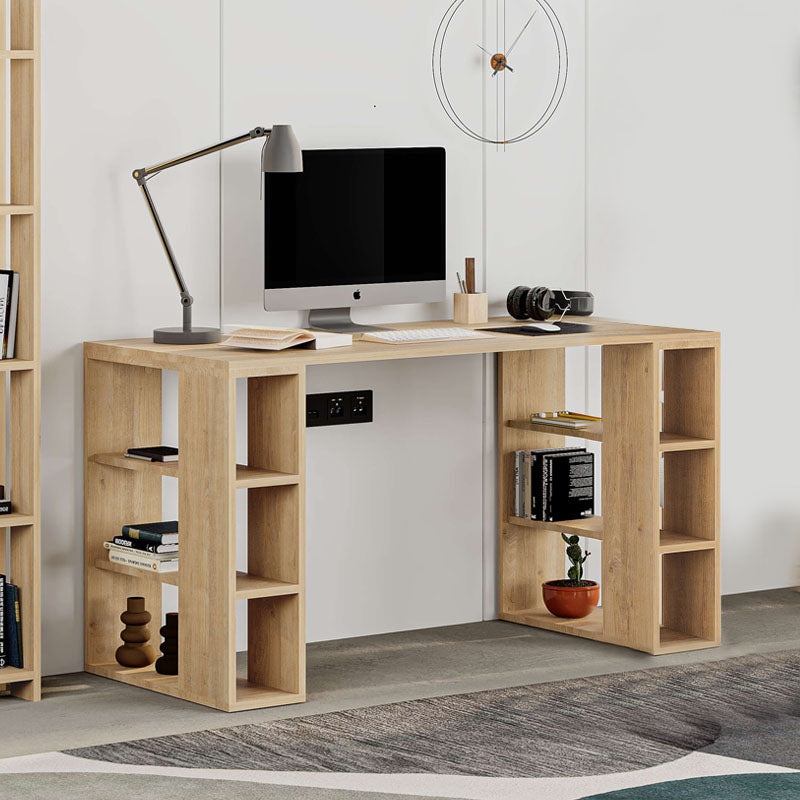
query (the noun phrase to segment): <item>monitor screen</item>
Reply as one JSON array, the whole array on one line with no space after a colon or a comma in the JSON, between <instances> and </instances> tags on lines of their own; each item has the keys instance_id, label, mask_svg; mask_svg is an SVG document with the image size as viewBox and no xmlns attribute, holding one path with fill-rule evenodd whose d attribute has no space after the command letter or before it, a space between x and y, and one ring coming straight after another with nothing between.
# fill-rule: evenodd
<instances>
[{"instance_id":1,"label":"monitor screen","mask_svg":"<svg viewBox=\"0 0 800 800\"><path fill-rule=\"evenodd\" d=\"M265 290L279 289L444 280L446 276L445 243L445 152L443 148L399 148L393 149L303 150L303 173L265 175Z\"/></svg>"}]
</instances>

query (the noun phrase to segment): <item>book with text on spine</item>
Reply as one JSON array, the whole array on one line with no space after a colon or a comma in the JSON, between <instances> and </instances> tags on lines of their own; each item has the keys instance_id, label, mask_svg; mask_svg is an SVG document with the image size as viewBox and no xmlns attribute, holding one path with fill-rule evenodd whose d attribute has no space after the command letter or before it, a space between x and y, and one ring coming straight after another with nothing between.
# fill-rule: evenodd
<instances>
[{"instance_id":1,"label":"book with text on spine","mask_svg":"<svg viewBox=\"0 0 800 800\"><path fill-rule=\"evenodd\" d=\"M122 535L128 538L154 544L178 544L178 521L163 521L161 522L143 523L124 525L122 528Z\"/></svg>"},{"instance_id":2,"label":"book with text on spine","mask_svg":"<svg viewBox=\"0 0 800 800\"><path fill-rule=\"evenodd\" d=\"M174 558L167 560L150 560L142 557L140 554L126 551L119 551L109 549L109 561L118 564L159 573L174 572L178 572L178 558Z\"/></svg>"}]
</instances>

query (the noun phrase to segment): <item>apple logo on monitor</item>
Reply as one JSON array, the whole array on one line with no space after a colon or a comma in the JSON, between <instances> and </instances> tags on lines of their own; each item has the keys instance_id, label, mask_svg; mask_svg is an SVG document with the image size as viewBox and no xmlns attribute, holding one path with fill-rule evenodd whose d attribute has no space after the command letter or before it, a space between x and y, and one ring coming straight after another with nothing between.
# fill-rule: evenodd
<instances>
[{"instance_id":1,"label":"apple logo on monitor","mask_svg":"<svg viewBox=\"0 0 800 800\"><path fill-rule=\"evenodd\" d=\"M360 290L356 290L353 292L353 296L354 300L360 300L361 298L361 292Z\"/></svg>"}]
</instances>

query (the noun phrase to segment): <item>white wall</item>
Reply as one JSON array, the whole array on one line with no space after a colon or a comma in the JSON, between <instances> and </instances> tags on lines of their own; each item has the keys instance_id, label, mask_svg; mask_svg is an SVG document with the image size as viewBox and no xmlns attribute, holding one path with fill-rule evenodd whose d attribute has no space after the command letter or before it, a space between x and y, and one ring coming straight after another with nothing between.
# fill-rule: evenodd
<instances>
[{"instance_id":1,"label":"white wall","mask_svg":"<svg viewBox=\"0 0 800 800\"><path fill-rule=\"evenodd\" d=\"M465 137L445 117L433 88L429 58L436 29L447 5L421 0L405 2L401 15L369 0L307 6L286 2L258 4L250 0L225 0L223 23L223 134L230 137L257 125L291 121L303 147L446 146L448 161L448 272L451 292L465 255L477 256L495 308L499 311L511 284L539 282L582 288L584 279L583 3L570 0L556 4L572 43L573 78L561 110L544 133L503 153ZM311 430L307 438L308 488L308 638L312 640L473 621L495 614L496 515L492 360L452 358L426 362L393 363L309 370L310 385L317 391L374 388L377 423L361 428ZM293 325L306 324L300 313L263 312L263 208L258 196L257 145L227 152L223 159L224 320ZM443 304L365 309L353 313L358 320L371 321L451 317L451 300ZM481 72L466 74L463 98L473 97L480 120ZM469 27L481 34L482 3L468 5ZM240 551L244 550L244 511L240 512ZM502 203L486 202L486 196L503 195ZM583 370L575 370L582 390Z\"/></svg>"},{"instance_id":2,"label":"white wall","mask_svg":"<svg viewBox=\"0 0 800 800\"><path fill-rule=\"evenodd\" d=\"M676 2L593 0L589 7L588 52L588 280L603 315L631 320L721 330L723 338L722 524L723 546L723 590L727 593L795 585L800 577L800 500L796 459L800 435L795 425L763 426L755 418L766 411L791 418L800 385L793 349L797 336L797 323L800 198L800 6L792 0Z\"/></svg>"},{"instance_id":3,"label":"white wall","mask_svg":"<svg viewBox=\"0 0 800 800\"><path fill-rule=\"evenodd\" d=\"M47 0L43 5L43 573L44 672L51 674L82 669L82 341L150 335L153 327L180 324L179 297L139 190L131 176L131 170L215 140L219 130L218 0L140 0L110 3L105 0ZM218 223L217 164L210 160L164 174L150 185L196 300L196 320L218 321Z\"/></svg>"},{"instance_id":4,"label":"white wall","mask_svg":"<svg viewBox=\"0 0 800 800\"><path fill-rule=\"evenodd\" d=\"M49 0L43 4L44 186L43 251L43 402L44 668L48 675L82 668L82 393L81 344L84 340L147 336L155 326L179 324L177 293L131 170L261 123L291 120L306 146L445 144L449 152L449 276L467 255L476 255L496 309L512 284L542 282L580 287L583 280L583 2L572 0L555 2L572 46L573 72L564 106L543 134L500 155L460 136L436 102L430 75L430 47L446 3L407 2L399 9L363 0L297 5L286 1L224 0L224 31L220 26L220 0L125 1ZM309 390L371 387L376 390L376 423L358 428L309 432L309 638L318 639L475 620L494 612L495 541L493 359L466 358L310 370ZM150 185L196 300L196 321L215 323L218 317L219 167L213 158L163 174ZM228 319L261 320L260 225L254 145L227 154L223 181ZM362 310L365 320L448 317L451 304ZM175 434L173 375L165 381L165 439ZM367 54L372 68L364 72L347 52L352 46ZM165 512L175 508L174 482L166 481ZM485 201L495 190L506 193L506 208ZM576 354L576 391L582 391L580 354ZM273 320L295 325L297 315L279 315Z\"/></svg>"}]
</instances>

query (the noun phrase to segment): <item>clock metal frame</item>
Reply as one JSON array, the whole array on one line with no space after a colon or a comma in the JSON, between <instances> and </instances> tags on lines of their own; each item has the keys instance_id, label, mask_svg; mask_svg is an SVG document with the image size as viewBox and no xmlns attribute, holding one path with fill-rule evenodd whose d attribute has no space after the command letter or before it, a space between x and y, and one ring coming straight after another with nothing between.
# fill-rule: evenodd
<instances>
[{"instance_id":1,"label":"clock metal frame","mask_svg":"<svg viewBox=\"0 0 800 800\"><path fill-rule=\"evenodd\" d=\"M534 124L517 136L505 139L497 139L484 136L475 131L465 123L452 104L445 85L442 65L445 44L451 23L461 8L467 0L453 0L439 24L434 41L431 59L433 80L439 102L449 119L464 134L483 143L499 145L507 145L524 141L537 133L550 121L560 105L565 92L569 70L569 54L566 36L561 22L548 0L532 0L541 10L547 19L556 41L558 56L558 67L554 89L548 105Z\"/></svg>"}]
</instances>

